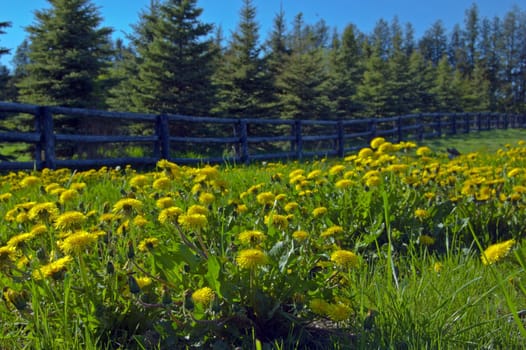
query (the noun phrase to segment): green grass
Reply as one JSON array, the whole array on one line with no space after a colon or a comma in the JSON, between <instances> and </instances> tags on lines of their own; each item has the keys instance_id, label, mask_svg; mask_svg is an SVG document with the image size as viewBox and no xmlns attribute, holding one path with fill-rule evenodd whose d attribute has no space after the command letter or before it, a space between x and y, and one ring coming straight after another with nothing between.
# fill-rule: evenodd
<instances>
[{"instance_id":1,"label":"green grass","mask_svg":"<svg viewBox=\"0 0 526 350\"><path fill-rule=\"evenodd\" d=\"M462 153L476 152L485 153L493 153L500 149L504 149L506 145L515 144L520 140L526 140L526 130L520 129L510 129L504 130L483 131L453 136L445 136L435 139L424 140L419 144L430 146L433 150L446 152L446 148L455 148Z\"/></svg>"}]
</instances>

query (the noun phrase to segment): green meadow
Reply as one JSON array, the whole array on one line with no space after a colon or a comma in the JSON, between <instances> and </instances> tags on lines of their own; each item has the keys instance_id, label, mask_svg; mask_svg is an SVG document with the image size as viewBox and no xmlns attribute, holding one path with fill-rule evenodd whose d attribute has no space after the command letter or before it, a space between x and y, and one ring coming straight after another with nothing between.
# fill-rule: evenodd
<instances>
[{"instance_id":1,"label":"green meadow","mask_svg":"<svg viewBox=\"0 0 526 350\"><path fill-rule=\"evenodd\" d=\"M0 182L0 283L3 292L0 304L0 348L5 349L356 349L466 349L521 348L526 342L526 247L523 241L526 224L526 146L520 131L493 131L487 135L480 133L469 140L464 137L394 144L377 137L369 147L341 159L235 166L182 166L162 160L150 171L105 168L82 171L66 170L4 173ZM462 154L451 160L444 150L455 146Z\"/></svg>"}]
</instances>

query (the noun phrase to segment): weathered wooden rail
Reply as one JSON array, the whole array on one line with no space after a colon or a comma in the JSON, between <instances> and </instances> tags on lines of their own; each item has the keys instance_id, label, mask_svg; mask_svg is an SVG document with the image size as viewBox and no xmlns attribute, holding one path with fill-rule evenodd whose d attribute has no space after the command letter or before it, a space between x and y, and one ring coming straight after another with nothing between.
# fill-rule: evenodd
<instances>
[{"instance_id":1,"label":"weathered wooden rail","mask_svg":"<svg viewBox=\"0 0 526 350\"><path fill-rule=\"evenodd\" d=\"M0 123L25 116L25 126L14 130L0 131L0 155L4 146L15 143L28 145L31 160L22 161L0 161L0 170L59 168L94 168L104 166L151 166L161 159L167 159L181 164L230 162L244 164L259 160L284 159L300 159L312 157L341 156L366 146L373 137L382 136L391 141L418 140L491 129L522 128L526 126L526 115L517 115L497 113L425 113L393 117L343 120L300 120L194 117L190 116L129 113L0 102Z\"/></svg>"}]
</instances>

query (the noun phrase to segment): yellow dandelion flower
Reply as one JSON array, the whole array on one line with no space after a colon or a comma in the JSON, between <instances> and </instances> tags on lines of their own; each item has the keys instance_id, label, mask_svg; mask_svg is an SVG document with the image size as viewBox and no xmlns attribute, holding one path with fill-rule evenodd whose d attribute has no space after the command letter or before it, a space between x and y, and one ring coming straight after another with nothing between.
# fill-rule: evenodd
<instances>
[{"instance_id":1,"label":"yellow dandelion flower","mask_svg":"<svg viewBox=\"0 0 526 350\"><path fill-rule=\"evenodd\" d=\"M40 182L40 178L35 176L29 175L22 179L20 183L20 186L24 188L39 184Z\"/></svg>"},{"instance_id":2,"label":"yellow dandelion flower","mask_svg":"<svg viewBox=\"0 0 526 350\"><path fill-rule=\"evenodd\" d=\"M347 179L344 179L340 180L335 183L335 187L339 189L342 189L350 187L354 184L352 180Z\"/></svg>"},{"instance_id":3,"label":"yellow dandelion flower","mask_svg":"<svg viewBox=\"0 0 526 350\"><path fill-rule=\"evenodd\" d=\"M157 190L165 190L170 188L172 183L171 179L163 176L159 178L154 181L152 187Z\"/></svg>"},{"instance_id":4,"label":"yellow dandelion flower","mask_svg":"<svg viewBox=\"0 0 526 350\"><path fill-rule=\"evenodd\" d=\"M137 283L137 284L141 290L151 285L152 284L152 280L151 278L147 276L142 276L144 277L136 277L135 280Z\"/></svg>"},{"instance_id":5,"label":"yellow dandelion flower","mask_svg":"<svg viewBox=\"0 0 526 350\"><path fill-rule=\"evenodd\" d=\"M28 221L29 219L29 217L27 213L23 212L17 215L15 221L18 223L24 223Z\"/></svg>"},{"instance_id":6,"label":"yellow dandelion flower","mask_svg":"<svg viewBox=\"0 0 526 350\"><path fill-rule=\"evenodd\" d=\"M202 228L206 226L208 222L206 216L202 214L181 214L178 218L178 223L182 226L188 229L198 229Z\"/></svg>"},{"instance_id":7,"label":"yellow dandelion flower","mask_svg":"<svg viewBox=\"0 0 526 350\"><path fill-rule=\"evenodd\" d=\"M38 224L34 226L33 226L31 230L30 229L30 233L36 236L47 232L47 226L43 224Z\"/></svg>"},{"instance_id":8,"label":"yellow dandelion flower","mask_svg":"<svg viewBox=\"0 0 526 350\"><path fill-rule=\"evenodd\" d=\"M315 298L316 299L312 299L309 303L309 307L313 313L320 315L327 315L328 312L330 307L330 304L324 300L323 299Z\"/></svg>"},{"instance_id":9,"label":"yellow dandelion flower","mask_svg":"<svg viewBox=\"0 0 526 350\"><path fill-rule=\"evenodd\" d=\"M346 250L335 250L331 255L331 261L332 261L337 265L344 268L350 267L349 268L358 266L359 262L359 257L354 253L350 251Z\"/></svg>"},{"instance_id":10,"label":"yellow dandelion flower","mask_svg":"<svg viewBox=\"0 0 526 350\"><path fill-rule=\"evenodd\" d=\"M133 220L133 224L138 227L142 227L146 225L148 222L148 221L145 217L141 215L137 215Z\"/></svg>"},{"instance_id":11,"label":"yellow dandelion flower","mask_svg":"<svg viewBox=\"0 0 526 350\"><path fill-rule=\"evenodd\" d=\"M39 203L34 205L28 212L28 216L30 220L38 221L53 220L59 214L59 210L54 202L45 202L43 203Z\"/></svg>"},{"instance_id":12,"label":"yellow dandelion flower","mask_svg":"<svg viewBox=\"0 0 526 350\"><path fill-rule=\"evenodd\" d=\"M288 176L289 176L289 179L296 177L300 175L303 175L305 172L305 170L301 169L297 169L292 171L291 171Z\"/></svg>"},{"instance_id":13,"label":"yellow dandelion flower","mask_svg":"<svg viewBox=\"0 0 526 350\"><path fill-rule=\"evenodd\" d=\"M11 260L11 261L15 260L17 251L16 252L16 248L13 246L7 246L9 245L0 247L0 263L2 263L6 261Z\"/></svg>"},{"instance_id":14,"label":"yellow dandelion flower","mask_svg":"<svg viewBox=\"0 0 526 350\"><path fill-rule=\"evenodd\" d=\"M9 193L4 193L0 194L0 202L5 202L9 201L12 197L12 194L8 192Z\"/></svg>"},{"instance_id":15,"label":"yellow dandelion flower","mask_svg":"<svg viewBox=\"0 0 526 350\"><path fill-rule=\"evenodd\" d=\"M67 266L74 259L69 255L62 258L56 260L33 271L33 278L37 279L37 280L48 277L52 277L54 279L59 279L63 272L66 270Z\"/></svg>"},{"instance_id":16,"label":"yellow dandelion flower","mask_svg":"<svg viewBox=\"0 0 526 350\"><path fill-rule=\"evenodd\" d=\"M100 214L99 221L102 223L110 223L113 221L121 220L122 216L114 214L115 213L105 213L101 215Z\"/></svg>"},{"instance_id":17,"label":"yellow dandelion flower","mask_svg":"<svg viewBox=\"0 0 526 350\"><path fill-rule=\"evenodd\" d=\"M214 203L215 198L214 194L205 192L204 192L200 194L199 199L199 203L203 204L204 205L210 205L213 201Z\"/></svg>"},{"instance_id":18,"label":"yellow dandelion flower","mask_svg":"<svg viewBox=\"0 0 526 350\"><path fill-rule=\"evenodd\" d=\"M79 197L79 193L76 190L72 189L67 189L69 190L65 190L60 194L59 201L62 204L66 204L64 203L70 202L78 198Z\"/></svg>"},{"instance_id":19,"label":"yellow dandelion flower","mask_svg":"<svg viewBox=\"0 0 526 350\"><path fill-rule=\"evenodd\" d=\"M424 209L419 208L415 210L414 214L416 218L420 219L424 219L428 217L429 215L428 211Z\"/></svg>"},{"instance_id":20,"label":"yellow dandelion flower","mask_svg":"<svg viewBox=\"0 0 526 350\"><path fill-rule=\"evenodd\" d=\"M372 176L368 178L367 178L365 182L366 186L370 187L374 187L379 185L381 182L381 181L380 177L376 176Z\"/></svg>"},{"instance_id":21,"label":"yellow dandelion flower","mask_svg":"<svg viewBox=\"0 0 526 350\"><path fill-rule=\"evenodd\" d=\"M35 235L31 233L22 233L12 237L7 241L6 245L8 246L17 247L34 238Z\"/></svg>"},{"instance_id":22,"label":"yellow dandelion flower","mask_svg":"<svg viewBox=\"0 0 526 350\"><path fill-rule=\"evenodd\" d=\"M380 154L384 154L396 151L396 147L390 142L384 142L378 147L377 152Z\"/></svg>"},{"instance_id":23,"label":"yellow dandelion flower","mask_svg":"<svg viewBox=\"0 0 526 350\"><path fill-rule=\"evenodd\" d=\"M290 212L295 210L299 208L299 204L296 202L288 202L284 207L285 212L289 213Z\"/></svg>"},{"instance_id":24,"label":"yellow dandelion flower","mask_svg":"<svg viewBox=\"0 0 526 350\"><path fill-rule=\"evenodd\" d=\"M336 175L344 172L345 170L345 166L340 164L339 164L332 166L329 170L329 174L332 175Z\"/></svg>"},{"instance_id":25,"label":"yellow dandelion flower","mask_svg":"<svg viewBox=\"0 0 526 350\"><path fill-rule=\"evenodd\" d=\"M431 154L432 152L430 148L426 146L420 146L416 151L416 155L421 156L427 156Z\"/></svg>"},{"instance_id":26,"label":"yellow dandelion flower","mask_svg":"<svg viewBox=\"0 0 526 350\"><path fill-rule=\"evenodd\" d=\"M217 167L208 166L204 166L206 167L202 168L197 171L198 175L198 177L203 178L201 181L197 181L195 182L200 182L206 180L213 180L218 178L220 174L218 168L217 170Z\"/></svg>"},{"instance_id":27,"label":"yellow dandelion flower","mask_svg":"<svg viewBox=\"0 0 526 350\"><path fill-rule=\"evenodd\" d=\"M50 193L58 188L62 187L57 183L50 183L44 187L44 189L46 193Z\"/></svg>"},{"instance_id":28,"label":"yellow dandelion flower","mask_svg":"<svg viewBox=\"0 0 526 350\"><path fill-rule=\"evenodd\" d=\"M213 299L215 298L215 294L211 288L207 287L204 287L197 290L192 293L191 297L194 303L199 304L206 306L210 304Z\"/></svg>"},{"instance_id":29,"label":"yellow dandelion flower","mask_svg":"<svg viewBox=\"0 0 526 350\"><path fill-rule=\"evenodd\" d=\"M83 182L75 182L70 185L70 189L75 190L78 192L80 192L87 187L87 184Z\"/></svg>"},{"instance_id":30,"label":"yellow dandelion flower","mask_svg":"<svg viewBox=\"0 0 526 350\"><path fill-rule=\"evenodd\" d=\"M266 238L265 234L263 232L256 230L247 230L249 231L244 231L239 234L239 240L244 244L257 244L265 240Z\"/></svg>"},{"instance_id":31,"label":"yellow dandelion flower","mask_svg":"<svg viewBox=\"0 0 526 350\"><path fill-rule=\"evenodd\" d=\"M159 239L154 237L150 237L152 238L147 238L141 241L138 245L138 250L142 252L146 252L152 250L159 245Z\"/></svg>"},{"instance_id":32,"label":"yellow dandelion flower","mask_svg":"<svg viewBox=\"0 0 526 350\"><path fill-rule=\"evenodd\" d=\"M63 252L67 254L74 253L79 253L83 250L88 246L91 245L97 241L98 237L96 234L89 233L85 231L78 231L72 234L71 234L61 241L57 241L57 245Z\"/></svg>"},{"instance_id":33,"label":"yellow dandelion flower","mask_svg":"<svg viewBox=\"0 0 526 350\"><path fill-rule=\"evenodd\" d=\"M507 173L507 177L511 178L516 176L522 172L522 169L520 168L515 168L511 170Z\"/></svg>"},{"instance_id":34,"label":"yellow dandelion flower","mask_svg":"<svg viewBox=\"0 0 526 350\"><path fill-rule=\"evenodd\" d=\"M475 198L479 201L486 201L492 198L492 190L488 187L484 186L475 194Z\"/></svg>"},{"instance_id":35,"label":"yellow dandelion flower","mask_svg":"<svg viewBox=\"0 0 526 350\"><path fill-rule=\"evenodd\" d=\"M286 199L287 197L287 195L282 193L281 193L277 195L276 196L275 200L279 202L280 201L282 201Z\"/></svg>"},{"instance_id":36,"label":"yellow dandelion flower","mask_svg":"<svg viewBox=\"0 0 526 350\"><path fill-rule=\"evenodd\" d=\"M248 207L244 204L238 204L236 208L236 212L240 214L244 213L248 211Z\"/></svg>"},{"instance_id":37,"label":"yellow dandelion flower","mask_svg":"<svg viewBox=\"0 0 526 350\"><path fill-rule=\"evenodd\" d=\"M147 176L143 175L136 175L130 179L129 184L133 187L137 187L139 188L147 186L149 183L149 179Z\"/></svg>"},{"instance_id":38,"label":"yellow dandelion flower","mask_svg":"<svg viewBox=\"0 0 526 350\"><path fill-rule=\"evenodd\" d=\"M194 214L208 215L208 210L206 207L199 205L192 205L189 209L188 207L187 214L191 215Z\"/></svg>"},{"instance_id":39,"label":"yellow dandelion flower","mask_svg":"<svg viewBox=\"0 0 526 350\"><path fill-rule=\"evenodd\" d=\"M308 234L306 231L300 230L298 230L292 233L292 237L298 241L303 241L307 239L308 238Z\"/></svg>"},{"instance_id":40,"label":"yellow dandelion flower","mask_svg":"<svg viewBox=\"0 0 526 350\"><path fill-rule=\"evenodd\" d=\"M436 239L428 235L423 234L418 238L418 242L423 245L425 246L429 246L433 245L436 241Z\"/></svg>"},{"instance_id":41,"label":"yellow dandelion flower","mask_svg":"<svg viewBox=\"0 0 526 350\"><path fill-rule=\"evenodd\" d=\"M55 228L61 230L71 230L75 228L79 228L82 224L87 218L83 213L76 211L68 211L58 216L55 220L54 223Z\"/></svg>"},{"instance_id":42,"label":"yellow dandelion flower","mask_svg":"<svg viewBox=\"0 0 526 350\"><path fill-rule=\"evenodd\" d=\"M329 304L326 314L332 321L339 322L344 321L349 319L352 313L352 311L351 307L343 303L339 303Z\"/></svg>"},{"instance_id":43,"label":"yellow dandelion flower","mask_svg":"<svg viewBox=\"0 0 526 350\"><path fill-rule=\"evenodd\" d=\"M254 268L258 266L264 265L268 262L268 258L262 250L258 249L247 249L239 252L236 258L237 264L243 269L250 269Z\"/></svg>"},{"instance_id":44,"label":"yellow dandelion flower","mask_svg":"<svg viewBox=\"0 0 526 350\"><path fill-rule=\"evenodd\" d=\"M315 219L316 218L321 216L327 213L328 209L325 207L318 207L314 209L313 208L312 215Z\"/></svg>"},{"instance_id":45,"label":"yellow dandelion flower","mask_svg":"<svg viewBox=\"0 0 526 350\"><path fill-rule=\"evenodd\" d=\"M443 270L444 266L441 262L435 262L433 266L433 270L437 273L439 273Z\"/></svg>"},{"instance_id":46,"label":"yellow dandelion flower","mask_svg":"<svg viewBox=\"0 0 526 350\"><path fill-rule=\"evenodd\" d=\"M170 197L161 197L163 198L159 198L156 202L156 206L161 209L165 209L166 208L175 206L176 203L174 199Z\"/></svg>"},{"instance_id":47,"label":"yellow dandelion flower","mask_svg":"<svg viewBox=\"0 0 526 350\"><path fill-rule=\"evenodd\" d=\"M378 149L381 145L385 143L387 141L382 137L377 137L370 141L370 147L373 149Z\"/></svg>"},{"instance_id":48,"label":"yellow dandelion flower","mask_svg":"<svg viewBox=\"0 0 526 350\"><path fill-rule=\"evenodd\" d=\"M270 214L265 216L264 221L264 222L267 226L272 224L272 225L282 229L286 228L288 225L288 220L287 216L282 215L278 214Z\"/></svg>"},{"instance_id":49,"label":"yellow dandelion flower","mask_svg":"<svg viewBox=\"0 0 526 350\"><path fill-rule=\"evenodd\" d=\"M307 179L314 179L322 175L322 171L320 169L316 169L307 174Z\"/></svg>"},{"instance_id":50,"label":"yellow dandelion flower","mask_svg":"<svg viewBox=\"0 0 526 350\"><path fill-rule=\"evenodd\" d=\"M115 203L113 207L113 212L116 213L121 212L125 214L130 214L134 211L138 212L139 211L140 211L143 205L141 201L134 198L124 198Z\"/></svg>"},{"instance_id":51,"label":"yellow dandelion flower","mask_svg":"<svg viewBox=\"0 0 526 350\"><path fill-rule=\"evenodd\" d=\"M502 242L494 244L485 249L481 256L482 263L485 265L489 265L497 262L507 255L513 246L517 242L513 239Z\"/></svg>"},{"instance_id":52,"label":"yellow dandelion flower","mask_svg":"<svg viewBox=\"0 0 526 350\"><path fill-rule=\"evenodd\" d=\"M517 186L513 186L512 191L513 189L513 192L522 194L526 193L526 186L516 185Z\"/></svg>"},{"instance_id":53,"label":"yellow dandelion flower","mask_svg":"<svg viewBox=\"0 0 526 350\"><path fill-rule=\"evenodd\" d=\"M158 221L162 224L168 223L172 223L176 222L177 218L184 212L181 208L173 206L169 207L162 210L161 211L158 217Z\"/></svg>"},{"instance_id":54,"label":"yellow dandelion flower","mask_svg":"<svg viewBox=\"0 0 526 350\"><path fill-rule=\"evenodd\" d=\"M343 232L343 228L341 226L335 225L333 226L332 226L323 231L320 236L323 238L336 235L336 234L341 233Z\"/></svg>"},{"instance_id":55,"label":"yellow dandelion flower","mask_svg":"<svg viewBox=\"0 0 526 350\"><path fill-rule=\"evenodd\" d=\"M273 193L269 192L262 192L256 196L256 199L259 204L266 205L271 205L273 204L275 200L275 196Z\"/></svg>"},{"instance_id":56,"label":"yellow dandelion flower","mask_svg":"<svg viewBox=\"0 0 526 350\"><path fill-rule=\"evenodd\" d=\"M366 159L372 156L373 156L374 153L372 149L370 148L362 148L358 153L358 159Z\"/></svg>"}]
</instances>

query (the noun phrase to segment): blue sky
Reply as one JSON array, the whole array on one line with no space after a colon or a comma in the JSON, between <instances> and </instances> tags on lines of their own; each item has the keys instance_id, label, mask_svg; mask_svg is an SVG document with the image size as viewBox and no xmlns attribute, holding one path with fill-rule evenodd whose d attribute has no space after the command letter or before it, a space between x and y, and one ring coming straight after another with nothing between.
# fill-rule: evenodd
<instances>
[{"instance_id":1,"label":"blue sky","mask_svg":"<svg viewBox=\"0 0 526 350\"><path fill-rule=\"evenodd\" d=\"M526 7L516 0L366 0L254 0L253 2L257 9L257 20L260 25L260 35L262 39L266 38L272 27L272 20L282 4L288 23L300 12L304 14L305 23L312 24L323 18L329 26L342 30L348 23L354 23L362 31L369 34L377 22L381 18L390 21L397 15L401 24L408 22L414 25L417 39L437 20L442 20L449 31L456 23L463 24L465 10L476 2L482 17L504 16L516 3L524 11ZM4 5L0 14L0 21L12 21L12 27L7 29L7 33L0 36L0 46L12 49L12 54L27 35L23 28L34 21L34 11L50 6L46 0L16 0L10 5ZM100 7L100 13L104 20L103 25L111 27L115 30L114 37L124 37L124 33L132 31L129 25L137 22L139 11L147 7L151 0L92 0L93 3ZM235 29L239 19L239 11L243 0L198 0L198 6L204 9L202 20L222 26L226 38ZM10 66L11 57L6 55L0 59L0 63Z\"/></svg>"}]
</instances>

